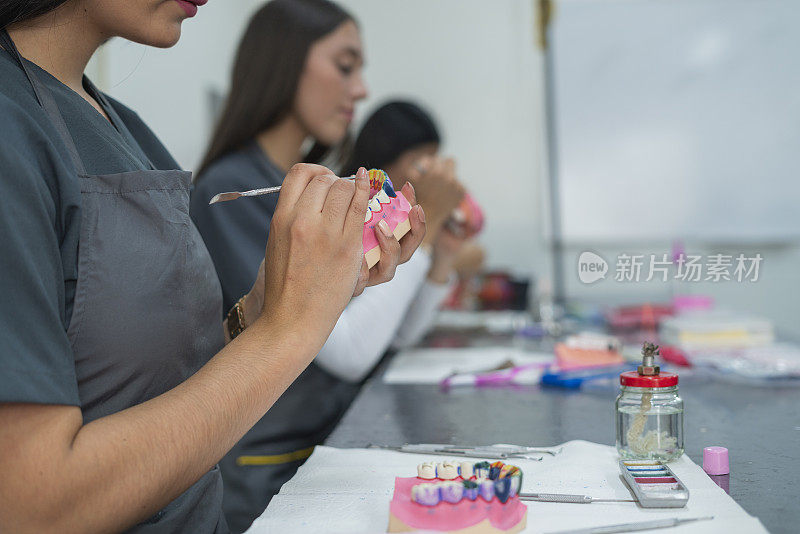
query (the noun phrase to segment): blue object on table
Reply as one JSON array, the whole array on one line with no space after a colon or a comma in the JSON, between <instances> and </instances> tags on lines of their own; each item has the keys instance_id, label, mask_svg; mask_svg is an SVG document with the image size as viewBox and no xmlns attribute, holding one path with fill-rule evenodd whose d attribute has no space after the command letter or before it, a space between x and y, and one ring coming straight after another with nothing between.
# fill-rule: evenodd
<instances>
[{"instance_id":1,"label":"blue object on table","mask_svg":"<svg viewBox=\"0 0 800 534\"><path fill-rule=\"evenodd\" d=\"M547 372L542 375L541 380L542 385L572 389L578 389L586 383L591 381L618 377L621 372L635 370L635 367L628 365L622 366L591 368L558 372Z\"/></svg>"}]
</instances>

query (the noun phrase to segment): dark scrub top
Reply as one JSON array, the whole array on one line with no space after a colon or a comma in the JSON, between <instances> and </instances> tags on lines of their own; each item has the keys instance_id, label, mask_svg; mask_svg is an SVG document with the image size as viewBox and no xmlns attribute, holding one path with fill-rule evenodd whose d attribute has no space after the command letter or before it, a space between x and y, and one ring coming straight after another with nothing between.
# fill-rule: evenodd
<instances>
[{"instance_id":1,"label":"dark scrub top","mask_svg":"<svg viewBox=\"0 0 800 534\"><path fill-rule=\"evenodd\" d=\"M281 185L285 175L278 167L269 160L256 143L252 142L243 149L221 158L215 162L196 180L191 202L191 215L208 248L221 282L223 295L223 309L225 313L244 295L249 292L256 278L260 264L264 257L270 222L277 206L278 194L273 194L208 205L211 198L219 192L228 191L241 191Z\"/></svg>"},{"instance_id":2,"label":"dark scrub top","mask_svg":"<svg viewBox=\"0 0 800 534\"><path fill-rule=\"evenodd\" d=\"M75 299L81 220L81 192L77 174L63 140L36 99L32 86L22 70L6 50L0 50L0 237L0 401L82 406L74 358L67 333ZM161 143L134 112L112 99L111 104L137 142L130 144L117 129L78 94L32 63L26 62L53 96L89 175L106 175L148 169L147 158L160 170L177 169L178 165ZM207 531L226 532L227 528L221 518L221 477L212 471L167 507L174 512L177 507L192 511L200 502L213 504L207 523L213 523ZM85 423L102 416L102 407L82 410ZM150 533L163 515L164 510L140 527ZM173 381L172 388L187 377L170 376L158 378ZM133 405L142 399L116 399L118 403ZM182 525L170 525L170 531L181 531ZM108 397L119 396L117 391L108 391ZM206 362L213 353L199 357Z\"/></svg>"},{"instance_id":3,"label":"dark scrub top","mask_svg":"<svg viewBox=\"0 0 800 534\"><path fill-rule=\"evenodd\" d=\"M291 478L315 445L322 443L331 432L358 391L359 385L342 381L312 363L220 463L225 487L223 507L230 529L235 532L242 532L263 512L272 496ZM225 191L240 191L280 185L285 175L266 155L254 141L247 146L216 161L196 180L191 202L191 215L211 254L222 286L225 311L233 306L239 298L250 290L265 252L269 226L277 204L278 194L244 198L230 202L208 205L208 201L217 193Z\"/></svg>"}]
</instances>

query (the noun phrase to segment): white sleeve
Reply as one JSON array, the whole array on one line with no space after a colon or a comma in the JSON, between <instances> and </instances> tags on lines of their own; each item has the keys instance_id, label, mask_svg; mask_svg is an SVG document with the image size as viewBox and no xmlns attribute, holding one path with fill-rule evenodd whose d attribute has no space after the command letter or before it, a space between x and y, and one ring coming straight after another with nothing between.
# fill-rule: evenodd
<instances>
[{"instance_id":1,"label":"white sleeve","mask_svg":"<svg viewBox=\"0 0 800 534\"><path fill-rule=\"evenodd\" d=\"M431 328L436 314L455 284L456 277L454 274L447 283L441 284L425 281L410 306L392 343L392 348L400 349L409 347L418 343Z\"/></svg>"},{"instance_id":2,"label":"white sleeve","mask_svg":"<svg viewBox=\"0 0 800 534\"><path fill-rule=\"evenodd\" d=\"M332 332L314 361L324 369L340 379L350 382L358 382L364 378L389 347L411 303L427 275L431 262L430 256L419 249L408 262L397 267L394 278L386 283L366 288L361 295L352 299L338 320Z\"/></svg>"}]
</instances>

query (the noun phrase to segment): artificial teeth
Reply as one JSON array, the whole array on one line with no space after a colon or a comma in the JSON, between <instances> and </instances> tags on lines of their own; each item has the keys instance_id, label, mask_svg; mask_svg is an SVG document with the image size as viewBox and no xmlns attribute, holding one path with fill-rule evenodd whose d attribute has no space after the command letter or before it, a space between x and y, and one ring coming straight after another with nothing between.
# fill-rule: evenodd
<instances>
[{"instance_id":1,"label":"artificial teeth","mask_svg":"<svg viewBox=\"0 0 800 534\"><path fill-rule=\"evenodd\" d=\"M463 483L452 481L441 483L440 493L442 501L453 503L458 503L462 499L464 488Z\"/></svg>"},{"instance_id":2,"label":"artificial teeth","mask_svg":"<svg viewBox=\"0 0 800 534\"><path fill-rule=\"evenodd\" d=\"M432 462L424 462L417 466L418 477L424 479L428 479L428 480L436 478L436 465Z\"/></svg>"},{"instance_id":3,"label":"artificial teeth","mask_svg":"<svg viewBox=\"0 0 800 534\"><path fill-rule=\"evenodd\" d=\"M477 482L479 486L479 494L485 501L490 502L494 496L495 491L494 486L494 481L485 478L483 479L479 479Z\"/></svg>"},{"instance_id":4,"label":"artificial teeth","mask_svg":"<svg viewBox=\"0 0 800 534\"><path fill-rule=\"evenodd\" d=\"M440 502L457 503L465 498L474 502L480 495L486 502L491 502L496 495L499 502L505 504L509 499L517 496L522 489L522 472L518 467L499 461L491 463L484 461L473 463L451 460L438 463L428 461L417 465L418 477L427 480L438 478L440 482L418 484L411 489L411 500L422 505L435 506ZM460 476L461 480L456 482L455 479Z\"/></svg>"},{"instance_id":5,"label":"artificial teeth","mask_svg":"<svg viewBox=\"0 0 800 534\"><path fill-rule=\"evenodd\" d=\"M478 478L488 478L490 469L490 465L489 462L484 461L480 462L474 464L473 471L474 475Z\"/></svg>"},{"instance_id":6,"label":"artificial teeth","mask_svg":"<svg viewBox=\"0 0 800 534\"><path fill-rule=\"evenodd\" d=\"M491 464L488 478L494 480L498 478L500 472L504 465L502 461L498 461Z\"/></svg>"},{"instance_id":7,"label":"artificial teeth","mask_svg":"<svg viewBox=\"0 0 800 534\"><path fill-rule=\"evenodd\" d=\"M411 498L413 501L426 506L436 506L440 501L440 485L435 483L423 483L412 487L411 490Z\"/></svg>"},{"instance_id":8,"label":"artificial teeth","mask_svg":"<svg viewBox=\"0 0 800 534\"><path fill-rule=\"evenodd\" d=\"M462 478L466 480L472 477L474 473L473 464L470 462L461 462L459 468L459 473Z\"/></svg>"},{"instance_id":9,"label":"artificial teeth","mask_svg":"<svg viewBox=\"0 0 800 534\"><path fill-rule=\"evenodd\" d=\"M506 503L509 498L511 491L511 478L500 478L495 480L494 481L494 490L495 494L501 503Z\"/></svg>"},{"instance_id":10,"label":"artificial teeth","mask_svg":"<svg viewBox=\"0 0 800 534\"><path fill-rule=\"evenodd\" d=\"M522 476L521 471L517 470L516 472L512 474L509 478L511 486L510 487L510 494L512 497L518 495L521 490Z\"/></svg>"},{"instance_id":11,"label":"artificial teeth","mask_svg":"<svg viewBox=\"0 0 800 534\"><path fill-rule=\"evenodd\" d=\"M464 489L463 491L466 498L474 501L478 496L479 491L479 487L478 483L472 480L464 480L463 483Z\"/></svg>"},{"instance_id":12,"label":"artificial teeth","mask_svg":"<svg viewBox=\"0 0 800 534\"><path fill-rule=\"evenodd\" d=\"M499 478L503 478L510 475L513 471L515 468L516 470L515 466L508 464L504 464L506 465L503 465L499 472L498 477Z\"/></svg>"},{"instance_id":13,"label":"artificial teeth","mask_svg":"<svg viewBox=\"0 0 800 534\"><path fill-rule=\"evenodd\" d=\"M446 480L450 480L455 479L458 475L458 466L455 462L449 461L445 461L445 462L437 464L436 469L436 475L439 479Z\"/></svg>"}]
</instances>

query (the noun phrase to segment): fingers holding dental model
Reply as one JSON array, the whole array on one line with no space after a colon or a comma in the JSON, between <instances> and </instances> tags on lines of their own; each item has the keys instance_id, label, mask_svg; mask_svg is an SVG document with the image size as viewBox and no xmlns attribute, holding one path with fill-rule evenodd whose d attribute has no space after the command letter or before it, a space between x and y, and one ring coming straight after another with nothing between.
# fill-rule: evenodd
<instances>
[{"instance_id":1,"label":"fingers holding dental model","mask_svg":"<svg viewBox=\"0 0 800 534\"><path fill-rule=\"evenodd\" d=\"M261 316L265 321L280 325L288 323L314 325L315 341L321 347L356 288L361 265L361 246L360 237L369 193L367 177L363 174L352 184L334 177L329 169L317 165L297 164L291 169L283 183L276 210L272 218L265 256L263 305Z\"/></svg>"},{"instance_id":2,"label":"fingers holding dental model","mask_svg":"<svg viewBox=\"0 0 800 534\"><path fill-rule=\"evenodd\" d=\"M409 185L399 193L394 191L391 181L383 171L372 169L369 173L372 197L369 203L364 221L363 246L364 253L370 272L368 286L387 281L393 277L397 265L408 260L421 243L425 233L425 216L420 207L414 205L416 201L413 187Z\"/></svg>"},{"instance_id":3,"label":"fingers holding dental model","mask_svg":"<svg viewBox=\"0 0 800 534\"><path fill-rule=\"evenodd\" d=\"M412 207L409 214L410 231L400 240L401 250L400 264L407 262L423 241L427 233L426 215L421 205L417 204L416 194L411 183L407 182L401 190L401 194L406 198Z\"/></svg>"}]
</instances>

